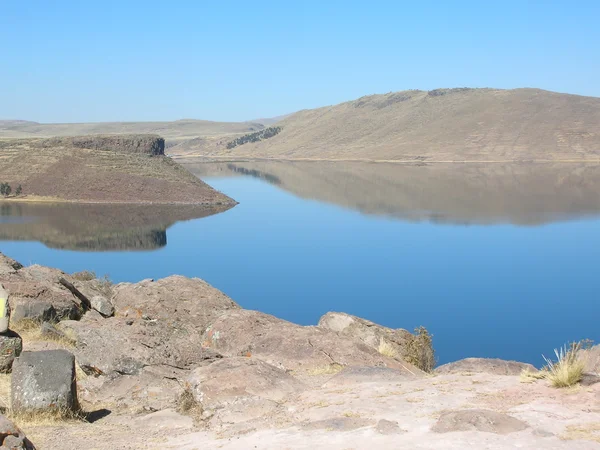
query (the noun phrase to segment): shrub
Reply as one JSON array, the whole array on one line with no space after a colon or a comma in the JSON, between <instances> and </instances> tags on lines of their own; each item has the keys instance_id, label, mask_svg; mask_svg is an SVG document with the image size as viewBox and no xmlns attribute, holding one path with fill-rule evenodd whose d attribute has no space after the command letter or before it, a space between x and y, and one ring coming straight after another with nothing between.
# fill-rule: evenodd
<instances>
[{"instance_id":1,"label":"shrub","mask_svg":"<svg viewBox=\"0 0 600 450\"><path fill-rule=\"evenodd\" d=\"M426 372L432 372L435 365L435 357L432 342L433 335L431 335L425 327L421 326L414 330L415 334L410 336L406 345L404 359L415 366Z\"/></svg>"},{"instance_id":2,"label":"shrub","mask_svg":"<svg viewBox=\"0 0 600 450\"><path fill-rule=\"evenodd\" d=\"M395 347L390 343L381 337L380 340L378 348L379 353L385 356L393 358L399 357Z\"/></svg>"},{"instance_id":3,"label":"shrub","mask_svg":"<svg viewBox=\"0 0 600 450\"><path fill-rule=\"evenodd\" d=\"M585 365L585 361L581 358L579 353L582 350L583 342L576 342L554 350L557 359L556 362L544 356L543 357L547 364L548 373L546 377L554 387L559 388L572 386L580 382L583 376Z\"/></svg>"},{"instance_id":4,"label":"shrub","mask_svg":"<svg viewBox=\"0 0 600 450\"><path fill-rule=\"evenodd\" d=\"M16 189L15 191L15 195L17 196L21 195L22 191L22 186L19 184Z\"/></svg>"},{"instance_id":5,"label":"shrub","mask_svg":"<svg viewBox=\"0 0 600 450\"><path fill-rule=\"evenodd\" d=\"M231 141L226 145L227 149L232 149L237 146L245 144L251 142L257 142L266 139L270 138L276 135L281 131L282 127L276 126L278 127L270 127L260 131L244 135Z\"/></svg>"}]
</instances>

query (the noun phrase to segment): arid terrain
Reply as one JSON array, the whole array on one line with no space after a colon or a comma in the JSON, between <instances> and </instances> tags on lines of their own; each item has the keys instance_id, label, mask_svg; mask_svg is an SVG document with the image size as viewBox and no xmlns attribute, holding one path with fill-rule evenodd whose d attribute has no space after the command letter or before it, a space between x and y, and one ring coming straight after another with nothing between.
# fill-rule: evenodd
<instances>
[{"instance_id":1,"label":"arid terrain","mask_svg":"<svg viewBox=\"0 0 600 450\"><path fill-rule=\"evenodd\" d=\"M171 149L172 154L225 158L246 158L387 161L565 161L600 161L600 98L563 94L535 89L516 89L512 90L459 88L461 89L439 89L427 92L414 90L362 97L342 104L297 112L277 123L283 130L275 136L255 143L249 143L228 149L226 139L214 140L198 139L185 142Z\"/></svg>"},{"instance_id":2,"label":"arid terrain","mask_svg":"<svg viewBox=\"0 0 600 450\"><path fill-rule=\"evenodd\" d=\"M32 201L65 201L103 203L141 203L227 205L236 204L233 200L211 188L171 159L164 156L164 140L157 136L97 136L74 138L30 139L14 139L0 140L0 180L14 186L22 185L22 195L18 198L12 197L7 200Z\"/></svg>"},{"instance_id":3,"label":"arid terrain","mask_svg":"<svg viewBox=\"0 0 600 450\"><path fill-rule=\"evenodd\" d=\"M16 422L38 449L195 449L302 448L461 449L465 448L508 449L600 449L599 369L600 347L593 347L580 355L586 366L583 381L569 388L555 388L530 364L492 359L466 359L435 368L431 336L421 330L413 334L401 329L390 329L344 313L329 312L314 326L299 326L256 311L242 309L230 298L201 280L178 276L113 285L86 272L71 275L39 265L24 267L0 253L0 281L10 296L12 334L1 339L14 339L18 332L25 352L65 349L75 355L77 396L86 420L16 414L11 405L11 374L0 375L0 401L4 414Z\"/></svg>"}]
</instances>

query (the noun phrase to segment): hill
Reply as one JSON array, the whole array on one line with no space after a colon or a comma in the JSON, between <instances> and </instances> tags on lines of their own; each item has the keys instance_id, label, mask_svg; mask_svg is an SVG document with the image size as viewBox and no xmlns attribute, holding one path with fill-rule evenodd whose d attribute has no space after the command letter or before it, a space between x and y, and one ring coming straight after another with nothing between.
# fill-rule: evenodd
<instances>
[{"instance_id":1,"label":"hill","mask_svg":"<svg viewBox=\"0 0 600 450\"><path fill-rule=\"evenodd\" d=\"M225 205L236 204L233 200L208 186L171 159L164 156L164 140L157 136L94 136L70 138L0 140L0 181L10 183L13 189L20 184L23 189L23 200L68 201L102 203L139 203Z\"/></svg>"},{"instance_id":2,"label":"hill","mask_svg":"<svg viewBox=\"0 0 600 450\"><path fill-rule=\"evenodd\" d=\"M259 158L333 160L448 161L600 160L600 98L587 97L550 92L537 89L518 89L510 90L461 88L424 91L416 90L369 96L337 105L298 112L277 123L282 131L271 138L227 149L227 145L232 139L189 141L175 147L169 152L182 156L192 155L225 158Z\"/></svg>"}]
</instances>

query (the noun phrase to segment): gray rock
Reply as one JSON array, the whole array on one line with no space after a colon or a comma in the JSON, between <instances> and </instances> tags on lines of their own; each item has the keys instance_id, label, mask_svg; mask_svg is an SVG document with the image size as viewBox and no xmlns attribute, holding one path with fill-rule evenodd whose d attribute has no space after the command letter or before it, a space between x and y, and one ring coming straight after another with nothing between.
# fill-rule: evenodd
<instances>
[{"instance_id":1,"label":"gray rock","mask_svg":"<svg viewBox=\"0 0 600 450\"><path fill-rule=\"evenodd\" d=\"M51 323L47 322L43 322L40 328L40 334L45 337L55 340L66 340L66 341L70 340L64 333L59 330Z\"/></svg>"},{"instance_id":2,"label":"gray rock","mask_svg":"<svg viewBox=\"0 0 600 450\"><path fill-rule=\"evenodd\" d=\"M377 432L384 435L399 434L403 432L396 421L391 421L384 419L380 419L375 427Z\"/></svg>"},{"instance_id":3,"label":"gray rock","mask_svg":"<svg viewBox=\"0 0 600 450\"><path fill-rule=\"evenodd\" d=\"M471 373L488 373L496 375L503 375L512 376L519 375L524 370L529 370L537 373L537 369L533 365L526 363L490 358L467 358L461 360L443 365L435 369L435 374L446 374L470 372Z\"/></svg>"},{"instance_id":4,"label":"gray rock","mask_svg":"<svg viewBox=\"0 0 600 450\"><path fill-rule=\"evenodd\" d=\"M41 410L45 411L52 410L64 414L77 411L79 407L78 403L75 370L75 358L71 353L65 350L49 350L36 352L24 352L14 361L11 382L11 390L12 408L16 412Z\"/></svg>"},{"instance_id":5,"label":"gray rock","mask_svg":"<svg viewBox=\"0 0 600 450\"><path fill-rule=\"evenodd\" d=\"M383 367L349 367L344 369L326 382L324 386L329 388L336 387L345 386L362 383L391 383L398 384L422 375L420 371L415 376L404 370L400 370Z\"/></svg>"},{"instance_id":6,"label":"gray rock","mask_svg":"<svg viewBox=\"0 0 600 450\"><path fill-rule=\"evenodd\" d=\"M373 424L371 420L363 418L347 417L335 417L333 418L320 420L307 423L302 427L305 430L320 430L322 429L334 431L350 431L369 426Z\"/></svg>"},{"instance_id":7,"label":"gray rock","mask_svg":"<svg viewBox=\"0 0 600 450\"><path fill-rule=\"evenodd\" d=\"M14 260L8 257L1 253L0 254L0 275L5 276L16 273L16 272L24 267L21 264Z\"/></svg>"},{"instance_id":8,"label":"gray rock","mask_svg":"<svg viewBox=\"0 0 600 450\"><path fill-rule=\"evenodd\" d=\"M35 450L35 446L29 441L21 430L13 423L3 415L0 414L0 448L4 449L4 448L12 450Z\"/></svg>"},{"instance_id":9,"label":"gray rock","mask_svg":"<svg viewBox=\"0 0 600 450\"><path fill-rule=\"evenodd\" d=\"M22 348L22 339L16 332L9 330L0 336L0 373L7 373L11 371L15 358L21 354Z\"/></svg>"},{"instance_id":10,"label":"gray rock","mask_svg":"<svg viewBox=\"0 0 600 450\"><path fill-rule=\"evenodd\" d=\"M107 317L113 316L115 311L114 306L110 302L110 301L103 296L99 295L95 295L90 299L90 303L93 309L100 313L102 316Z\"/></svg>"},{"instance_id":11,"label":"gray rock","mask_svg":"<svg viewBox=\"0 0 600 450\"><path fill-rule=\"evenodd\" d=\"M431 430L438 433L444 433L458 431L477 431L501 434L505 434L525 430L529 426L524 422L508 415L494 411L474 409L470 410L448 411L442 414Z\"/></svg>"},{"instance_id":12,"label":"gray rock","mask_svg":"<svg viewBox=\"0 0 600 450\"><path fill-rule=\"evenodd\" d=\"M52 321L56 318L57 314L52 304L41 301L30 301L12 305L11 320L13 323L17 323L25 319L29 319L37 322Z\"/></svg>"}]
</instances>

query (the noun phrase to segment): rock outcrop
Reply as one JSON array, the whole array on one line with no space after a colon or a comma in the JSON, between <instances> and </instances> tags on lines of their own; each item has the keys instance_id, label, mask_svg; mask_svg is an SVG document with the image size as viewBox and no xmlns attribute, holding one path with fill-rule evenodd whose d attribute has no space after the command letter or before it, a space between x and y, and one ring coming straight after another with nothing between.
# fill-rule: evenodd
<instances>
[{"instance_id":1,"label":"rock outcrop","mask_svg":"<svg viewBox=\"0 0 600 450\"><path fill-rule=\"evenodd\" d=\"M525 369L534 372L538 370L532 365L525 363L513 361L509 361L492 358L467 358L461 360L445 364L436 368L434 373L439 374L466 373L488 373L498 375L508 375L513 376L521 374Z\"/></svg>"},{"instance_id":2,"label":"rock outcrop","mask_svg":"<svg viewBox=\"0 0 600 450\"><path fill-rule=\"evenodd\" d=\"M0 373L6 373L11 371L15 358L21 354L23 346L21 337L13 331L9 330L8 331L0 335Z\"/></svg>"},{"instance_id":3,"label":"rock outcrop","mask_svg":"<svg viewBox=\"0 0 600 450\"><path fill-rule=\"evenodd\" d=\"M153 156L164 155L165 142L163 138L157 135L84 135L86 136L62 137L57 137L41 140L36 142L37 146L42 147L55 147L60 146L107 151L113 151L123 153L128 153L145 154Z\"/></svg>"},{"instance_id":4,"label":"rock outcrop","mask_svg":"<svg viewBox=\"0 0 600 450\"><path fill-rule=\"evenodd\" d=\"M474 410L449 411L442 414L432 429L433 432L442 433L461 431L480 431L488 433L506 434L523 430L527 428L527 424L522 421L508 415L494 411L474 409Z\"/></svg>"}]
</instances>

